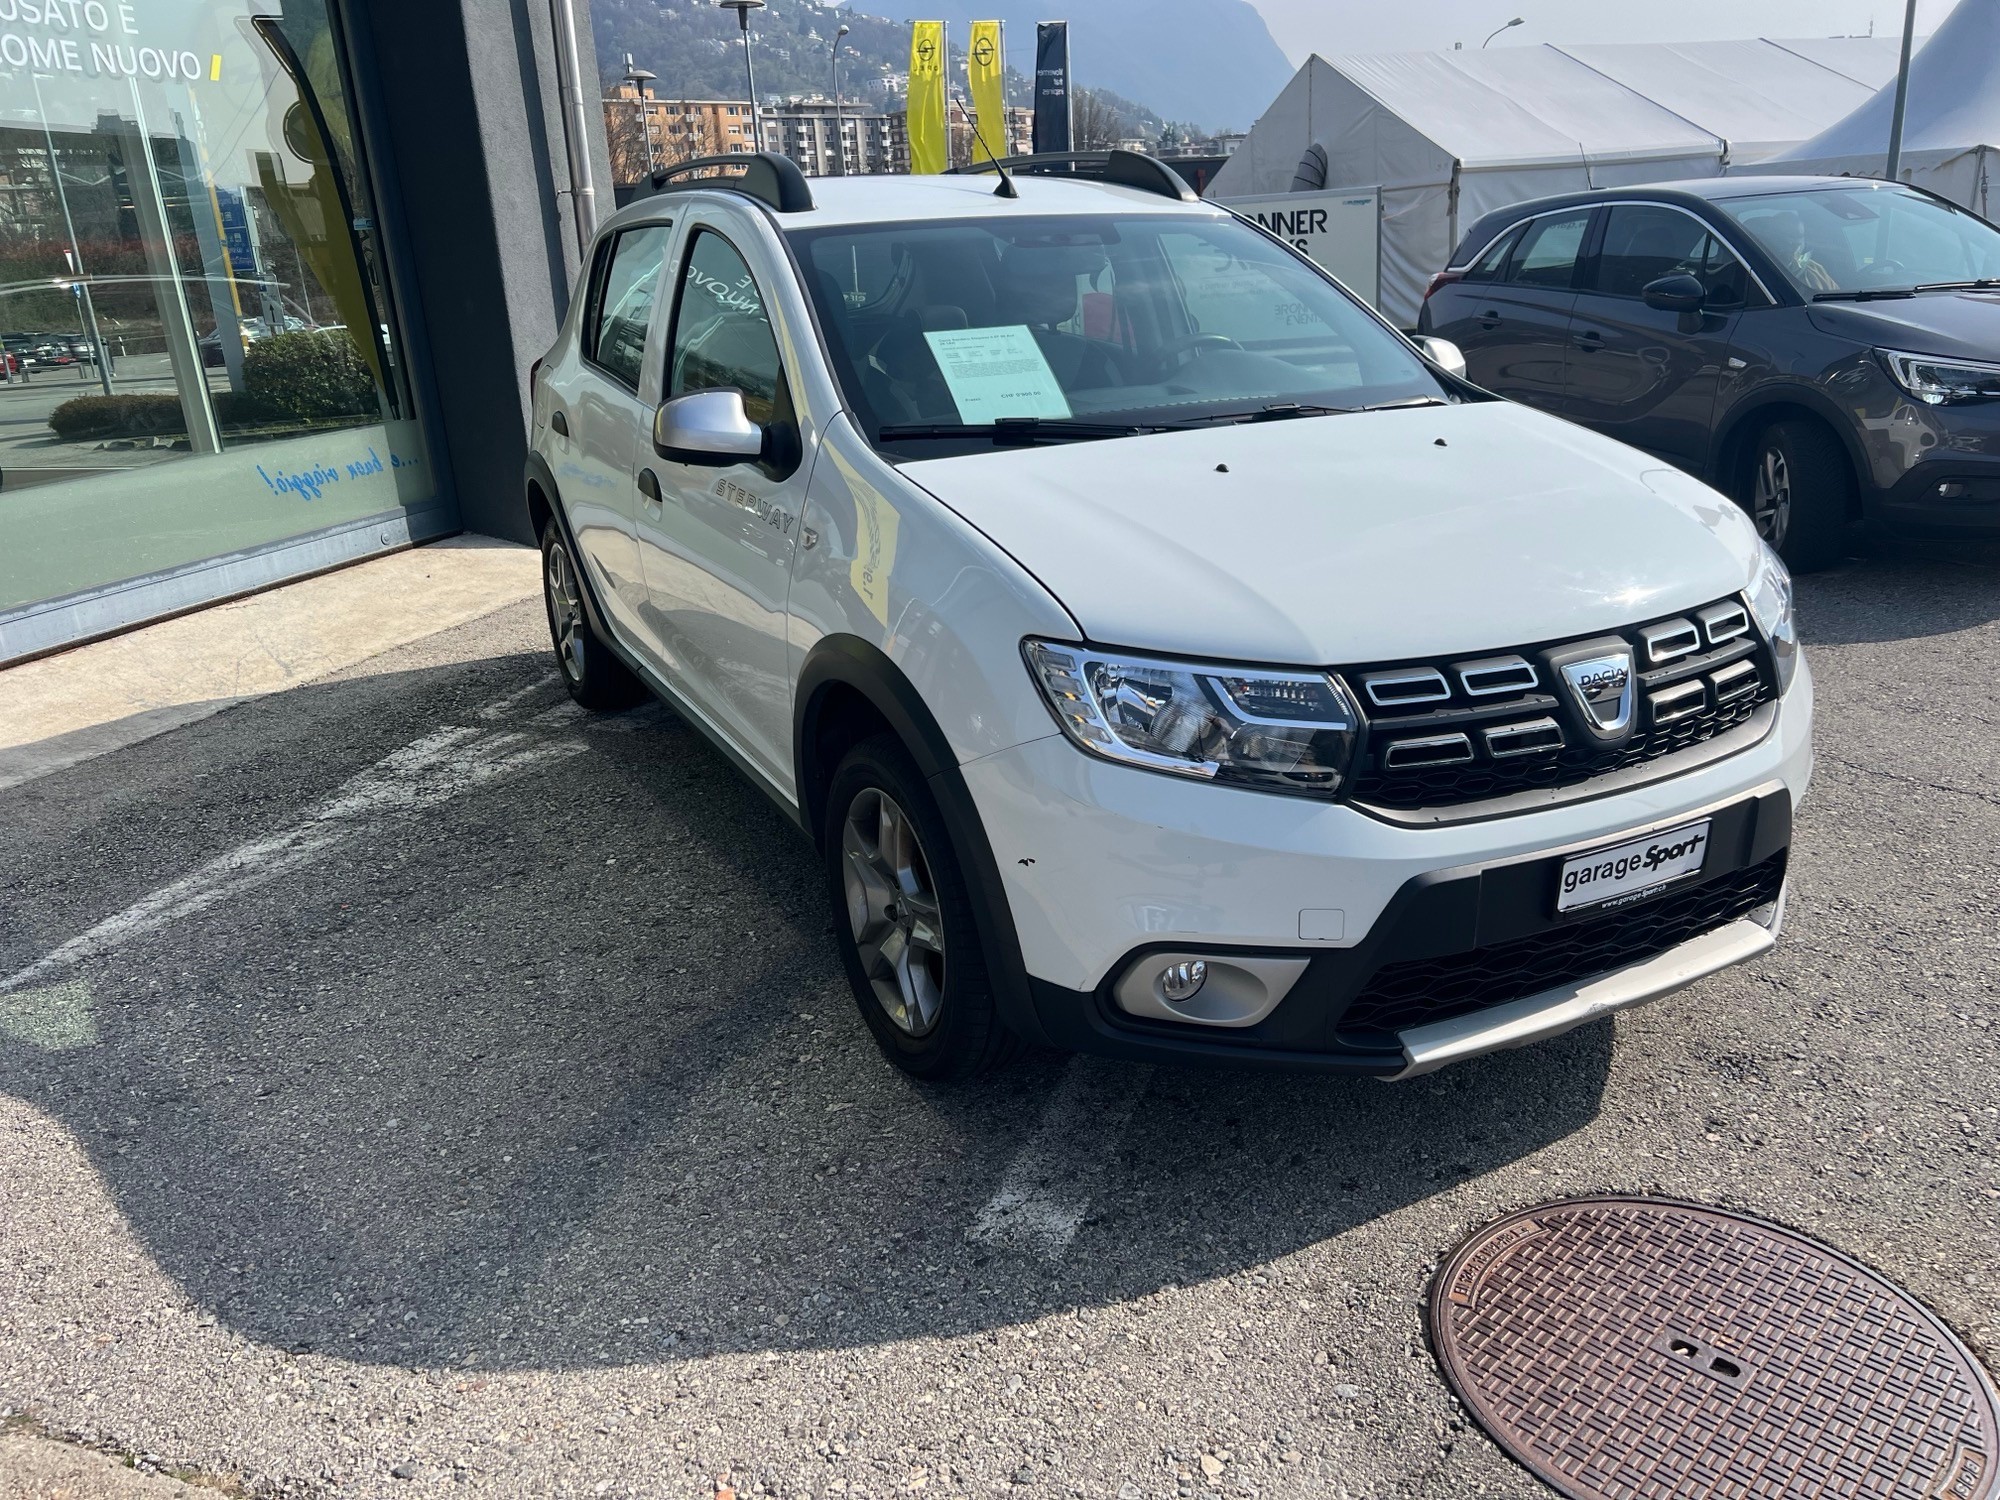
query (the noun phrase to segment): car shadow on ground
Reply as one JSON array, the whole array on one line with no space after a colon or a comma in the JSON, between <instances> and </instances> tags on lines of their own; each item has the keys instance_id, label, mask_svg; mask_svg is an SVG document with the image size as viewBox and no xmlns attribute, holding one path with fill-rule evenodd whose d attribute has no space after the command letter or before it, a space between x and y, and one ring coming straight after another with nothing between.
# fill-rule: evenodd
<instances>
[{"instance_id":1,"label":"car shadow on ground","mask_svg":"<svg viewBox=\"0 0 2000 1500\"><path fill-rule=\"evenodd\" d=\"M85 1146L136 1238L188 1295L240 1333L270 1345L400 1365L535 1368L650 1362L728 1351L826 1348L979 1330L1254 1268L1551 1145L1594 1119L1611 1060L1608 1025L1402 1085L1300 1076L1138 1069L1035 1052L978 1082L946 1090L907 1081L874 1050L841 980L811 847L700 738L658 707L600 722L572 714L536 653L307 688L258 702L6 794L0 903L13 915L0 944L0 1087L57 1120ZM1065 1244L996 1242L976 1229L1018 1164L1036 1153L1076 1233ZM95 930L95 941L21 976L62 944Z\"/></svg>"}]
</instances>

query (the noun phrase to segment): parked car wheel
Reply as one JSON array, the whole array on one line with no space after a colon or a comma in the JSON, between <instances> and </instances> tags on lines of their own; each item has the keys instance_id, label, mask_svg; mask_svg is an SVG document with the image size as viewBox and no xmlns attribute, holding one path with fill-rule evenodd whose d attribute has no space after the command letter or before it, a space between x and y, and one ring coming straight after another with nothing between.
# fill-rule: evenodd
<instances>
[{"instance_id":1,"label":"parked car wheel","mask_svg":"<svg viewBox=\"0 0 2000 1500\"><path fill-rule=\"evenodd\" d=\"M1755 523L1759 533L1796 573L1823 569L1842 558L1848 537L1854 478L1848 457L1835 435L1813 421L1795 420L1778 421L1765 428L1751 448L1746 471L1739 484L1738 499Z\"/></svg>"},{"instance_id":2,"label":"parked car wheel","mask_svg":"<svg viewBox=\"0 0 2000 1500\"><path fill-rule=\"evenodd\" d=\"M582 580L560 528L552 522L544 528L541 539L545 604L559 669L572 699L592 711L609 711L629 706L643 696L643 686L592 629L582 598Z\"/></svg>"},{"instance_id":3,"label":"parked car wheel","mask_svg":"<svg viewBox=\"0 0 2000 1500\"><path fill-rule=\"evenodd\" d=\"M851 749L836 770L827 797L823 845L836 934L844 965L864 1020L889 1059L912 1076L939 1081L965 1078L983 1071L1014 1051L1014 1040L998 1016L988 970L955 849L921 773L899 741L884 734Z\"/></svg>"}]
</instances>

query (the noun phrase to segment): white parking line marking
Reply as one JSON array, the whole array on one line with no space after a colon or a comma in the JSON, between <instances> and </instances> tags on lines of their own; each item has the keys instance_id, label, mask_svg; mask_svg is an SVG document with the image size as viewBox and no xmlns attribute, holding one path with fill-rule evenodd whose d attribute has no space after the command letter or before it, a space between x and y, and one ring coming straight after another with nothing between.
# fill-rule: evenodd
<instances>
[{"instance_id":1,"label":"white parking line marking","mask_svg":"<svg viewBox=\"0 0 2000 1500\"><path fill-rule=\"evenodd\" d=\"M428 809L504 777L581 753L587 746L581 738L553 739L516 730L487 730L452 725L402 747L342 784L333 795L288 827L245 843L167 884L1 981L1 995L212 907L291 872L395 817Z\"/></svg>"},{"instance_id":2,"label":"white parking line marking","mask_svg":"<svg viewBox=\"0 0 2000 1500\"><path fill-rule=\"evenodd\" d=\"M967 1231L967 1239L997 1247L1029 1251L1050 1259L1059 1258L1068 1248L1091 1209L1093 1197L1110 1166L1120 1138L1152 1076L1151 1067L1080 1055L1072 1060L1037 1129L1010 1164L999 1187Z\"/></svg>"}]
</instances>

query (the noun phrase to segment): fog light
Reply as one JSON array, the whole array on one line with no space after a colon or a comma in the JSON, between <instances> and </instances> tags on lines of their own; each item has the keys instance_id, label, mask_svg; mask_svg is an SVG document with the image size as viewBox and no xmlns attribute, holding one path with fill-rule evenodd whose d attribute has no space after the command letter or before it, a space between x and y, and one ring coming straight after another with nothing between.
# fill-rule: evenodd
<instances>
[{"instance_id":1,"label":"fog light","mask_svg":"<svg viewBox=\"0 0 2000 1500\"><path fill-rule=\"evenodd\" d=\"M1197 959L1170 964L1158 977L1162 995L1170 1002L1180 1003L1190 1000L1201 990L1207 979L1208 966L1205 960Z\"/></svg>"}]
</instances>

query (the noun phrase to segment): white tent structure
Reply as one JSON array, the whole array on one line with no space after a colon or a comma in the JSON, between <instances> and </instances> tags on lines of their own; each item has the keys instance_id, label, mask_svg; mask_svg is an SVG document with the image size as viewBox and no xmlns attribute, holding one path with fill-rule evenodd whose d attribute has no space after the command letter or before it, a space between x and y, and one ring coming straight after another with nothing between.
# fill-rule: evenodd
<instances>
[{"instance_id":1,"label":"white tent structure","mask_svg":"<svg viewBox=\"0 0 2000 1500\"><path fill-rule=\"evenodd\" d=\"M1764 41L1557 48L1549 45L1476 51L1309 58L1216 178L1209 195L1222 200L1298 191L1380 191L1380 308L1405 327L1414 321L1428 277L1444 265L1461 232L1483 213L1526 198L1593 187L1719 175L1735 158L1786 149L1862 103L1896 70L1894 41L1855 38L1802 50L1793 44Z\"/></svg>"},{"instance_id":2,"label":"white tent structure","mask_svg":"<svg viewBox=\"0 0 2000 1500\"><path fill-rule=\"evenodd\" d=\"M2000 0L1963 0L1912 60L1899 178L1938 193L1988 218L2000 207L2000 90ZM1885 171L1895 90L1893 79L1854 111L1795 148L1738 170L1813 175L1881 176Z\"/></svg>"}]
</instances>

